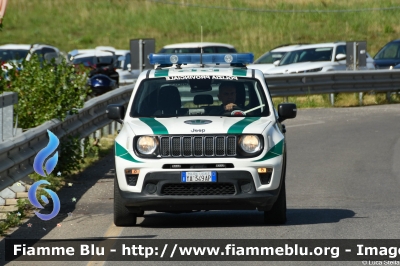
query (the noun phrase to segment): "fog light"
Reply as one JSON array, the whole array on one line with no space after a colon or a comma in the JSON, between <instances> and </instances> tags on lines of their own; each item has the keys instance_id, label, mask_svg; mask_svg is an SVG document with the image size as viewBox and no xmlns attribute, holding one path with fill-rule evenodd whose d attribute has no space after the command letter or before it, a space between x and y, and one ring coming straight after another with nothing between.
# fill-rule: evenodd
<instances>
[{"instance_id":1,"label":"fog light","mask_svg":"<svg viewBox=\"0 0 400 266\"><path fill-rule=\"evenodd\" d=\"M252 183L245 183L247 184L242 184L241 187L242 192L246 193L250 192L252 187L251 184Z\"/></svg>"},{"instance_id":2,"label":"fog light","mask_svg":"<svg viewBox=\"0 0 400 266\"><path fill-rule=\"evenodd\" d=\"M157 186L155 184L149 183L146 185L146 191L151 194L155 193L157 189Z\"/></svg>"}]
</instances>

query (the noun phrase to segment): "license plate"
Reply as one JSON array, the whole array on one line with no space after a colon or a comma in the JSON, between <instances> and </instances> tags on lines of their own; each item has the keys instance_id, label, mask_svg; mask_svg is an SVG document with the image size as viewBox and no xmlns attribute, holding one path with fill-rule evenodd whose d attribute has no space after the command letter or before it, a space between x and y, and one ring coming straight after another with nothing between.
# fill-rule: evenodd
<instances>
[{"instance_id":1,"label":"license plate","mask_svg":"<svg viewBox=\"0 0 400 266\"><path fill-rule=\"evenodd\" d=\"M204 172L182 172L181 175L181 181L184 182L217 182L217 176L215 171L208 171Z\"/></svg>"}]
</instances>

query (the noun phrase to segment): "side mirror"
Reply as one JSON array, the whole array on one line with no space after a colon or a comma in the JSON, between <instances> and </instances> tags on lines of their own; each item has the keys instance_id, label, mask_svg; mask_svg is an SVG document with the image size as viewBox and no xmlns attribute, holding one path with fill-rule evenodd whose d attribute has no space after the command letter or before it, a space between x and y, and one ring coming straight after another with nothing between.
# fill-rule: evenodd
<instances>
[{"instance_id":1,"label":"side mirror","mask_svg":"<svg viewBox=\"0 0 400 266\"><path fill-rule=\"evenodd\" d=\"M338 61L346 59L346 54L337 54L336 56L336 60L338 60Z\"/></svg>"},{"instance_id":2,"label":"side mirror","mask_svg":"<svg viewBox=\"0 0 400 266\"><path fill-rule=\"evenodd\" d=\"M74 50L68 53L72 56L74 56L78 55L79 51L78 53L78 50L74 49L76 50Z\"/></svg>"},{"instance_id":3,"label":"side mirror","mask_svg":"<svg viewBox=\"0 0 400 266\"><path fill-rule=\"evenodd\" d=\"M117 104L111 104L107 106L106 113L108 118L116 121L121 124L123 124L123 118L125 113L125 109L123 105Z\"/></svg>"},{"instance_id":4,"label":"side mirror","mask_svg":"<svg viewBox=\"0 0 400 266\"><path fill-rule=\"evenodd\" d=\"M130 73L131 69L131 64L129 64L131 63L127 64L127 68Z\"/></svg>"},{"instance_id":5,"label":"side mirror","mask_svg":"<svg viewBox=\"0 0 400 266\"><path fill-rule=\"evenodd\" d=\"M297 108L296 104L292 103L284 103L278 105L278 113L279 117L277 121L282 122L287 119L291 119L296 117L297 113Z\"/></svg>"},{"instance_id":6,"label":"side mirror","mask_svg":"<svg viewBox=\"0 0 400 266\"><path fill-rule=\"evenodd\" d=\"M277 60L273 62L273 64L274 66L278 66L280 62L280 60Z\"/></svg>"}]
</instances>

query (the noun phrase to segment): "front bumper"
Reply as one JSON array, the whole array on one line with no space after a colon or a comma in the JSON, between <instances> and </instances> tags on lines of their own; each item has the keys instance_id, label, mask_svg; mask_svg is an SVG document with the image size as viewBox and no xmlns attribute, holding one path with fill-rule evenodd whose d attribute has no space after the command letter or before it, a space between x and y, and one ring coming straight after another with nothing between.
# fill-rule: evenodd
<instances>
[{"instance_id":1,"label":"front bumper","mask_svg":"<svg viewBox=\"0 0 400 266\"><path fill-rule=\"evenodd\" d=\"M125 205L131 212L147 211L151 210L160 211L180 211L203 210L252 210L256 209L264 211L270 209L276 200L280 190L280 186L276 190L261 191L257 191L251 173L247 171L234 170L230 171L217 171L217 182L195 183L181 183L181 171L155 172L150 172L146 174L143 183L143 190L139 193L126 192L118 189Z\"/></svg>"}]
</instances>

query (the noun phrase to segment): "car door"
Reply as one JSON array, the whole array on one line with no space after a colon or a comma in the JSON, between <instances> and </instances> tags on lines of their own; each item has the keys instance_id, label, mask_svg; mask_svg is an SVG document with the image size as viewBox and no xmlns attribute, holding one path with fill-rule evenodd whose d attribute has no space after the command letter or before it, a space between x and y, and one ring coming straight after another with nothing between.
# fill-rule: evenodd
<instances>
[{"instance_id":1,"label":"car door","mask_svg":"<svg viewBox=\"0 0 400 266\"><path fill-rule=\"evenodd\" d=\"M337 60L336 57L339 54L345 54L346 56L346 45L338 45L334 53L334 57L332 59L334 63L332 64L334 65L333 68L335 71L339 71L346 70L346 59L341 60Z\"/></svg>"}]
</instances>

